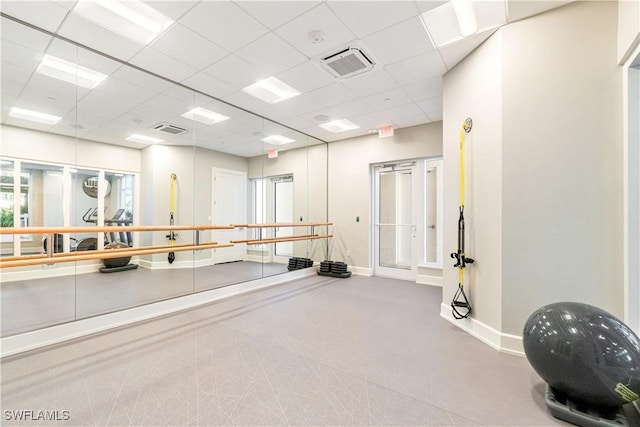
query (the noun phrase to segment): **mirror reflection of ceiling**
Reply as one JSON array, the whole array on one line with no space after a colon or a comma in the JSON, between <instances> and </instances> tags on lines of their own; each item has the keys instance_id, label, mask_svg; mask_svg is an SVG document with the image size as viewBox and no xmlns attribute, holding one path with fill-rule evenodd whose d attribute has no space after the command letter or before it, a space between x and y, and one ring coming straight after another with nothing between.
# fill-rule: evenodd
<instances>
[{"instance_id":1,"label":"mirror reflection of ceiling","mask_svg":"<svg viewBox=\"0 0 640 427\"><path fill-rule=\"evenodd\" d=\"M1 1L2 64L2 123L141 149L155 142L142 139L125 140L132 134L161 139L163 144L192 145L246 157L264 154L268 148L289 149L309 144L309 136L328 142L364 135L385 126L401 128L442 120L442 76L501 26L565 4L570 1L501 0L405 1L124 1ZM271 104L285 95L266 92L273 84L258 90L272 97L269 103L250 95L248 87L271 76L286 84L285 91L296 96ZM88 75L82 86L62 81L54 63L62 58L62 68L78 66L77 78L88 69L104 74L95 78ZM9 116L14 107L61 117L56 124L35 123L21 118L19 109ZM458 13L459 2L476 12L469 36L463 36L465 26ZM106 55L82 49L51 35L56 35ZM272 134L286 138L265 141ZM272 121L266 123L249 111ZM44 31L35 31L17 20ZM122 18L116 14L126 5ZM134 22L143 27L127 27Z\"/></svg>"}]
</instances>

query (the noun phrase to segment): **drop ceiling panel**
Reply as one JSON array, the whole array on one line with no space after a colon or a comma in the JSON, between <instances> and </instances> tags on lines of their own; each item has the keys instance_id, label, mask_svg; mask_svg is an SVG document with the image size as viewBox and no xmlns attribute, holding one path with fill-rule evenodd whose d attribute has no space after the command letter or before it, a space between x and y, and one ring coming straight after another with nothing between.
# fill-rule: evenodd
<instances>
[{"instance_id":1,"label":"drop ceiling panel","mask_svg":"<svg viewBox=\"0 0 640 427\"><path fill-rule=\"evenodd\" d=\"M413 101L417 101L442 95L443 84L442 81L442 77L433 77L433 78L421 81L404 86L403 89Z\"/></svg>"},{"instance_id":2,"label":"drop ceiling panel","mask_svg":"<svg viewBox=\"0 0 640 427\"><path fill-rule=\"evenodd\" d=\"M177 116L187 111L191 108L192 102L186 101L181 101L174 97L163 94L159 94L140 106L150 107L167 112L172 114L172 116Z\"/></svg>"},{"instance_id":3,"label":"drop ceiling panel","mask_svg":"<svg viewBox=\"0 0 640 427\"><path fill-rule=\"evenodd\" d=\"M180 24L176 23L162 34L157 40L152 43L151 47L156 50L181 62L194 68L199 69L206 67L221 59L229 53L226 50Z\"/></svg>"},{"instance_id":4,"label":"drop ceiling panel","mask_svg":"<svg viewBox=\"0 0 640 427\"><path fill-rule=\"evenodd\" d=\"M396 127L401 127L415 125L417 122L428 123L429 119L419 106L414 103L407 104L395 107L387 111L390 115L392 121Z\"/></svg>"},{"instance_id":5,"label":"drop ceiling panel","mask_svg":"<svg viewBox=\"0 0 640 427\"><path fill-rule=\"evenodd\" d=\"M320 3L316 1L242 1L237 4L247 12L258 20L264 25L273 30L307 11Z\"/></svg>"},{"instance_id":6,"label":"drop ceiling panel","mask_svg":"<svg viewBox=\"0 0 640 427\"><path fill-rule=\"evenodd\" d=\"M426 115L433 121L441 121L443 118L443 114L442 110L438 111L437 111L429 113Z\"/></svg>"},{"instance_id":7,"label":"drop ceiling panel","mask_svg":"<svg viewBox=\"0 0 640 427\"><path fill-rule=\"evenodd\" d=\"M322 87L308 93L311 97L316 99L319 104L325 107L341 104L356 99L357 97L354 93L342 84L336 82L335 84Z\"/></svg>"},{"instance_id":8,"label":"drop ceiling panel","mask_svg":"<svg viewBox=\"0 0 640 427\"><path fill-rule=\"evenodd\" d=\"M350 41L356 38L353 34L335 15L325 4L321 4L277 29L276 33L310 58L326 53L336 48L341 47ZM314 44L309 38L309 33L316 30L324 32L324 40L320 43Z\"/></svg>"},{"instance_id":9,"label":"drop ceiling panel","mask_svg":"<svg viewBox=\"0 0 640 427\"><path fill-rule=\"evenodd\" d=\"M437 76L441 76L446 72L446 68L441 58L440 53L436 50L419 55L391 65L386 66L386 71L401 85L406 85Z\"/></svg>"},{"instance_id":10,"label":"drop ceiling panel","mask_svg":"<svg viewBox=\"0 0 640 427\"><path fill-rule=\"evenodd\" d=\"M127 61L140 50L142 46L128 39L92 23L86 20L75 13L71 13L58 32L62 36L81 43L89 47L105 53L116 58Z\"/></svg>"},{"instance_id":11,"label":"drop ceiling panel","mask_svg":"<svg viewBox=\"0 0 640 427\"><path fill-rule=\"evenodd\" d=\"M266 35L235 52L236 55L270 75L276 74L306 62L309 59L272 32Z\"/></svg>"},{"instance_id":12,"label":"drop ceiling panel","mask_svg":"<svg viewBox=\"0 0 640 427\"><path fill-rule=\"evenodd\" d=\"M199 3L199 1L183 0L177 1L173 1L143 0L144 3L153 8L167 17L175 21L180 18L197 4Z\"/></svg>"},{"instance_id":13,"label":"drop ceiling panel","mask_svg":"<svg viewBox=\"0 0 640 427\"><path fill-rule=\"evenodd\" d=\"M374 34L364 39L368 47L372 50L372 54L386 66L395 62L434 50L434 46L431 43L425 31L421 21L418 17L415 17Z\"/></svg>"},{"instance_id":14,"label":"drop ceiling panel","mask_svg":"<svg viewBox=\"0 0 640 427\"><path fill-rule=\"evenodd\" d=\"M49 1L10 1L2 0L2 12L22 20L33 24L48 31L55 32L68 12L67 8Z\"/></svg>"},{"instance_id":15,"label":"drop ceiling panel","mask_svg":"<svg viewBox=\"0 0 640 427\"><path fill-rule=\"evenodd\" d=\"M234 51L267 33L268 29L234 3L225 1L201 1L178 21L213 42L229 51Z\"/></svg>"},{"instance_id":16,"label":"drop ceiling panel","mask_svg":"<svg viewBox=\"0 0 640 427\"><path fill-rule=\"evenodd\" d=\"M182 83L189 87L218 98L222 98L236 91L237 88L211 75L204 72L199 72L183 80Z\"/></svg>"},{"instance_id":17,"label":"drop ceiling panel","mask_svg":"<svg viewBox=\"0 0 640 427\"><path fill-rule=\"evenodd\" d=\"M5 124L18 127L36 130L43 131L47 131L53 126L30 121L16 118L8 116L5 120ZM47 111L40 111L43 112Z\"/></svg>"},{"instance_id":18,"label":"drop ceiling panel","mask_svg":"<svg viewBox=\"0 0 640 427\"><path fill-rule=\"evenodd\" d=\"M31 50L43 52L51 41L52 37L40 32L32 30L22 25L7 19L3 19L0 28L0 35L1 33L3 43L9 41ZM4 51L2 54L4 58Z\"/></svg>"},{"instance_id":19,"label":"drop ceiling panel","mask_svg":"<svg viewBox=\"0 0 640 427\"><path fill-rule=\"evenodd\" d=\"M424 113L428 115L430 113L436 112L442 110L443 101L442 96L439 96L431 98L425 99L417 102L417 105L421 108Z\"/></svg>"},{"instance_id":20,"label":"drop ceiling panel","mask_svg":"<svg viewBox=\"0 0 640 427\"><path fill-rule=\"evenodd\" d=\"M178 60L152 48L148 47L141 51L130 60L132 64L157 74L162 75L171 79L179 82L196 73L196 69Z\"/></svg>"},{"instance_id":21,"label":"drop ceiling panel","mask_svg":"<svg viewBox=\"0 0 640 427\"><path fill-rule=\"evenodd\" d=\"M374 111L387 109L412 102L402 89L398 88L399 89L394 89L363 98L362 100L371 106Z\"/></svg>"},{"instance_id":22,"label":"drop ceiling panel","mask_svg":"<svg viewBox=\"0 0 640 427\"><path fill-rule=\"evenodd\" d=\"M116 71L113 75L113 77L150 90L157 93L164 92L173 86L173 83L163 79L149 75L149 74L130 67L125 67L123 66Z\"/></svg>"},{"instance_id":23,"label":"drop ceiling panel","mask_svg":"<svg viewBox=\"0 0 640 427\"><path fill-rule=\"evenodd\" d=\"M291 99L272 105L269 112L270 116L271 117L276 120L281 120L285 118L293 117L298 115L317 110L322 107L315 99L308 95L301 95Z\"/></svg>"},{"instance_id":24,"label":"drop ceiling panel","mask_svg":"<svg viewBox=\"0 0 640 427\"><path fill-rule=\"evenodd\" d=\"M21 76L19 80L23 80L28 79L29 75L34 71L40 62L43 55L42 51L37 51L25 48L14 43L6 41L4 41L1 45L3 73L4 71L6 65L8 70L11 67L16 67L27 72L27 76ZM3 78L7 77L3 74Z\"/></svg>"},{"instance_id":25,"label":"drop ceiling panel","mask_svg":"<svg viewBox=\"0 0 640 427\"><path fill-rule=\"evenodd\" d=\"M320 87L328 85L336 80L327 73L327 72L311 61L307 61L293 68L278 74L276 77L293 87L304 93L309 92Z\"/></svg>"},{"instance_id":26,"label":"drop ceiling panel","mask_svg":"<svg viewBox=\"0 0 640 427\"><path fill-rule=\"evenodd\" d=\"M156 95L156 92L150 90L130 83L126 81L114 78L110 78L101 84L100 91L106 94L141 103L146 101Z\"/></svg>"},{"instance_id":27,"label":"drop ceiling panel","mask_svg":"<svg viewBox=\"0 0 640 427\"><path fill-rule=\"evenodd\" d=\"M363 38L381 30L401 22L417 15L418 11L415 2L411 1L329 1L328 5L340 18L358 38Z\"/></svg>"},{"instance_id":28,"label":"drop ceiling panel","mask_svg":"<svg viewBox=\"0 0 640 427\"><path fill-rule=\"evenodd\" d=\"M35 110L40 106L46 108L49 113L61 116L74 108L76 104L76 96L75 91L57 91L43 90L32 86L25 88L20 97L21 104L26 105L32 105Z\"/></svg>"},{"instance_id":29,"label":"drop ceiling panel","mask_svg":"<svg viewBox=\"0 0 640 427\"><path fill-rule=\"evenodd\" d=\"M4 66L0 72L0 74L3 77L1 83L3 102L5 97L9 98L18 97L22 91L23 87L24 87L24 83L18 83L14 81L8 80L5 79L5 70Z\"/></svg>"},{"instance_id":30,"label":"drop ceiling panel","mask_svg":"<svg viewBox=\"0 0 640 427\"><path fill-rule=\"evenodd\" d=\"M397 88L397 84L385 70L381 69L382 70L377 70L348 79L343 82L343 85L349 89L358 96L362 97L365 96L392 89Z\"/></svg>"},{"instance_id":31,"label":"drop ceiling panel","mask_svg":"<svg viewBox=\"0 0 640 427\"><path fill-rule=\"evenodd\" d=\"M77 107L78 111L82 111L85 114L94 114L100 117L112 118L120 115L135 107L137 102L113 96L98 92L92 92L80 100Z\"/></svg>"},{"instance_id":32,"label":"drop ceiling panel","mask_svg":"<svg viewBox=\"0 0 640 427\"><path fill-rule=\"evenodd\" d=\"M239 90L261 79L268 77L267 73L253 66L242 59L234 55L228 55L228 56L209 67L204 70L207 74L210 74L234 86Z\"/></svg>"}]
</instances>

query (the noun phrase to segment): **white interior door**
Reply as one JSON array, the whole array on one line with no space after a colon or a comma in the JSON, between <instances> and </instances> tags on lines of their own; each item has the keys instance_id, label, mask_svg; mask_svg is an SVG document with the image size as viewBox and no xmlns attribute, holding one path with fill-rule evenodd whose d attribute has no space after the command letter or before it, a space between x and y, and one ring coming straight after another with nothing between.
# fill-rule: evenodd
<instances>
[{"instance_id":1,"label":"white interior door","mask_svg":"<svg viewBox=\"0 0 640 427\"><path fill-rule=\"evenodd\" d=\"M294 221L293 196L294 198L293 187L294 183L292 178L287 177L287 179L282 179L274 182L274 215L275 223L291 223ZM281 242L275 244L275 257L281 257L288 258L293 256L293 242ZM287 237L293 235L293 227L280 227L275 229L274 237Z\"/></svg>"},{"instance_id":2,"label":"white interior door","mask_svg":"<svg viewBox=\"0 0 640 427\"><path fill-rule=\"evenodd\" d=\"M213 168L212 173L213 180L212 187L213 191L212 198L213 207L212 224L222 225L239 224L247 224L247 176L245 172L236 171L217 168ZM246 244L237 244L232 247L214 249L212 253L214 263L220 263L244 260L246 256ZM212 234L213 240L219 243L226 243L232 240L246 239L246 229L230 229L228 230L214 230Z\"/></svg>"},{"instance_id":3,"label":"white interior door","mask_svg":"<svg viewBox=\"0 0 640 427\"><path fill-rule=\"evenodd\" d=\"M417 275L418 255L417 237L419 233L418 214L419 202L421 198L416 162L410 162L401 164L378 166L373 168L374 188L374 204L373 208L374 228L373 232L374 242L374 274L381 276L415 280Z\"/></svg>"}]
</instances>

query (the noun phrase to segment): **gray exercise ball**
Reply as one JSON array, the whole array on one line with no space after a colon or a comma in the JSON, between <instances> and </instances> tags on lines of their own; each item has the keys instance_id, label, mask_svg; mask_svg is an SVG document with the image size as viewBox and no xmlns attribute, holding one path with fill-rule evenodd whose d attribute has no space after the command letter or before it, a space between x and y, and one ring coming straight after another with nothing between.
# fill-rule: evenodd
<instances>
[{"instance_id":1,"label":"gray exercise ball","mask_svg":"<svg viewBox=\"0 0 640 427\"><path fill-rule=\"evenodd\" d=\"M560 393L570 400L598 407L616 407L638 399L640 394L640 339L629 327L608 312L591 305L574 302L560 302L541 307L532 314L526 322L523 333L523 341L526 357L534 369L556 393Z\"/></svg>"},{"instance_id":2,"label":"gray exercise ball","mask_svg":"<svg viewBox=\"0 0 640 427\"><path fill-rule=\"evenodd\" d=\"M113 268L126 266L131 260L131 256L126 257L110 258L102 259L103 263L106 268ZM104 249L117 249L128 248L129 246L121 242L112 242L105 246Z\"/></svg>"}]
</instances>

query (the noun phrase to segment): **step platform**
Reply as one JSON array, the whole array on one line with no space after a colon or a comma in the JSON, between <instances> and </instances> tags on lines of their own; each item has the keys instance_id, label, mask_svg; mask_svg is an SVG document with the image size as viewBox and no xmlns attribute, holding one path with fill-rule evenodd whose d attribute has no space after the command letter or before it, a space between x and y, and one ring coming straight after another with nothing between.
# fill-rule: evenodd
<instances>
[{"instance_id":1,"label":"step platform","mask_svg":"<svg viewBox=\"0 0 640 427\"><path fill-rule=\"evenodd\" d=\"M290 271L307 268L313 266L313 260L312 260L308 258L297 257L293 257L289 259L288 266L288 271Z\"/></svg>"},{"instance_id":2,"label":"step platform","mask_svg":"<svg viewBox=\"0 0 640 427\"><path fill-rule=\"evenodd\" d=\"M332 277L342 278L346 278L351 276L351 272L347 270L347 264L343 262L335 262L326 260L328 261L322 261L319 268L318 273L320 275Z\"/></svg>"},{"instance_id":3,"label":"step platform","mask_svg":"<svg viewBox=\"0 0 640 427\"><path fill-rule=\"evenodd\" d=\"M598 408L576 402L570 400L560 393L554 390L547 384L545 392L545 402L549 410L554 417L575 425L582 427L632 427L625 415L622 407L616 408Z\"/></svg>"}]
</instances>

